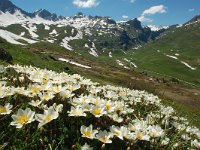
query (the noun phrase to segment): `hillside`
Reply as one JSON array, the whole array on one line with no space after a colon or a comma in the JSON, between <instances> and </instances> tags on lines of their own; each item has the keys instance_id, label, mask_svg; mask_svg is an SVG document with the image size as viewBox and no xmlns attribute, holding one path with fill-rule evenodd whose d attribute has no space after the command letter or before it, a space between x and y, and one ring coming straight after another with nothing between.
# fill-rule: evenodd
<instances>
[{"instance_id":1,"label":"hillside","mask_svg":"<svg viewBox=\"0 0 200 150\"><path fill-rule=\"evenodd\" d=\"M167 76L176 78L199 86L200 82L200 44L199 37L200 39L200 22L194 22L192 23L183 25L182 27L175 28L165 35L161 37L155 41L145 45L141 48L133 52L130 52L131 57L136 63L140 69L143 69L152 74L158 73L158 75L163 76Z\"/></svg>"},{"instance_id":2,"label":"hillside","mask_svg":"<svg viewBox=\"0 0 200 150\"><path fill-rule=\"evenodd\" d=\"M33 13L27 13L16 6L9 1L4 0L0 5L5 7L0 7L2 12L0 14L0 38L0 47L9 52L13 59L13 64L22 64L45 68L59 72L64 71L70 73L78 73L102 84L107 84L118 85L126 87L148 91L166 99L166 103L172 103L171 98L175 101L175 107L179 108L181 113L187 110L188 116L192 116L194 122L198 125L200 121L198 117L200 104L199 99L200 92L199 89L200 84L199 77L200 73L199 68L199 44L198 40L199 36L199 24L198 17L195 17L187 23L180 26L175 25L173 26L156 28L154 27L146 27L142 26L141 22L136 19L131 19L127 21L117 22L110 17L92 16L87 16L81 13L71 17L58 16L49 12L44 9L39 10ZM3 60L1 63L6 64Z\"/></svg>"}]
</instances>

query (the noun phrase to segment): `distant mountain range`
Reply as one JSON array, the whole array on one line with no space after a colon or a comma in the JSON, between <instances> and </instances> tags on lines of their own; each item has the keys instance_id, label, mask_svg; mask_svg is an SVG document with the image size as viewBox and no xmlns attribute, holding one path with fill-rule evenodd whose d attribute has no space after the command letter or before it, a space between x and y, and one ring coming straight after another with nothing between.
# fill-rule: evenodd
<instances>
[{"instance_id":1,"label":"distant mountain range","mask_svg":"<svg viewBox=\"0 0 200 150\"><path fill-rule=\"evenodd\" d=\"M74 17L69 17L59 16L44 9L37 10L33 13L29 13L14 5L11 1L7 0L0 0L0 37L4 38L9 42L15 44L23 44L34 43L43 41L52 43L57 44L64 47L69 50L78 50L83 49L88 52L92 55L96 57L106 50L126 50L137 49L144 44L155 40L171 31L175 28L179 27L178 25L166 26L162 27L148 26L142 26L140 21L137 18L126 21L121 21L117 22L110 17L92 16L87 16L82 13L77 13ZM198 21L200 17L196 16L191 20L183 25L186 25L193 22Z\"/></svg>"}]
</instances>

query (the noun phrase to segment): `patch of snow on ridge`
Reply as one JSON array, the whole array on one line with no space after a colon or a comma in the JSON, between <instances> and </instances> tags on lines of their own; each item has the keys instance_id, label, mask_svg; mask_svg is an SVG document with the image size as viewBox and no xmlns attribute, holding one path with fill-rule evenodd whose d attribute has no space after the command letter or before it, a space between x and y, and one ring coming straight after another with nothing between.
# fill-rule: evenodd
<instances>
[{"instance_id":1,"label":"patch of snow on ridge","mask_svg":"<svg viewBox=\"0 0 200 150\"><path fill-rule=\"evenodd\" d=\"M125 58L123 59L128 62L129 64L130 62L130 66L131 65L136 68L137 68L137 65L129 60Z\"/></svg>"},{"instance_id":2,"label":"patch of snow on ridge","mask_svg":"<svg viewBox=\"0 0 200 150\"><path fill-rule=\"evenodd\" d=\"M45 30L50 30L50 27L47 25L45 25Z\"/></svg>"},{"instance_id":3,"label":"patch of snow on ridge","mask_svg":"<svg viewBox=\"0 0 200 150\"><path fill-rule=\"evenodd\" d=\"M83 37L83 33L82 32L78 30L77 34L75 35L77 36L72 37L74 36L66 37L62 40L62 41L60 45L71 51L74 49L69 45L69 43L71 40L82 39Z\"/></svg>"},{"instance_id":4,"label":"patch of snow on ridge","mask_svg":"<svg viewBox=\"0 0 200 150\"><path fill-rule=\"evenodd\" d=\"M96 57L98 57L98 55L96 51L97 50L95 45L93 41L92 43L92 47L89 49L92 51L89 51L90 54Z\"/></svg>"},{"instance_id":5,"label":"patch of snow on ridge","mask_svg":"<svg viewBox=\"0 0 200 150\"><path fill-rule=\"evenodd\" d=\"M84 65L83 65L76 62L74 62L64 58L59 58L58 60L68 63L70 63L70 64L78 66L83 68L90 69L92 67Z\"/></svg>"},{"instance_id":6,"label":"patch of snow on ridge","mask_svg":"<svg viewBox=\"0 0 200 150\"><path fill-rule=\"evenodd\" d=\"M28 27L26 25L22 25L22 27L24 27L27 31L28 29L29 33L32 37L33 38L38 38L39 37L35 32L37 31L37 27L35 25L31 24L29 24Z\"/></svg>"},{"instance_id":7,"label":"patch of snow on ridge","mask_svg":"<svg viewBox=\"0 0 200 150\"><path fill-rule=\"evenodd\" d=\"M109 57L112 57L112 52L109 52Z\"/></svg>"},{"instance_id":8,"label":"patch of snow on ridge","mask_svg":"<svg viewBox=\"0 0 200 150\"><path fill-rule=\"evenodd\" d=\"M48 33L51 35L59 36L57 35L59 35L55 29L53 29L52 32Z\"/></svg>"},{"instance_id":9,"label":"patch of snow on ridge","mask_svg":"<svg viewBox=\"0 0 200 150\"><path fill-rule=\"evenodd\" d=\"M124 66L124 65L120 60L116 60L117 64L120 66Z\"/></svg>"},{"instance_id":10,"label":"patch of snow on ridge","mask_svg":"<svg viewBox=\"0 0 200 150\"><path fill-rule=\"evenodd\" d=\"M25 32L21 32L19 36L24 36L25 34Z\"/></svg>"},{"instance_id":11,"label":"patch of snow on ridge","mask_svg":"<svg viewBox=\"0 0 200 150\"><path fill-rule=\"evenodd\" d=\"M197 69L191 66L187 63L183 61L181 61L182 65L183 63L184 65L192 70L196 70Z\"/></svg>"},{"instance_id":12,"label":"patch of snow on ridge","mask_svg":"<svg viewBox=\"0 0 200 150\"><path fill-rule=\"evenodd\" d=\"M162 29L168 29L170 27L168 26L158 26L152 25L148 25L149 28L153 31L158 31Z\"/></svg>"},{"instance_id":13,"label":"patch of snow on ridge","mask_svg":"<svg viewBox=\"0 0 200 150\"><path fill-rule=\"evenodd\" d=\"M166 55L166 56L177 60L178 58L176 56Z\"/></svg>"},{"instance_id":14,"label":"patch of snow on ridge","mask_svg":"<svg viewBox=\"0 0 200 150\"><path fill-rule=\"evenodd\" d=\"M0 37L1 37L10 43L15 44L26 45L17 41L18 40L23 40L31 44L38 42L36 41L22 37L18 35L12 33L5 30L0 29Z\"/></svg>"}]
</instances>

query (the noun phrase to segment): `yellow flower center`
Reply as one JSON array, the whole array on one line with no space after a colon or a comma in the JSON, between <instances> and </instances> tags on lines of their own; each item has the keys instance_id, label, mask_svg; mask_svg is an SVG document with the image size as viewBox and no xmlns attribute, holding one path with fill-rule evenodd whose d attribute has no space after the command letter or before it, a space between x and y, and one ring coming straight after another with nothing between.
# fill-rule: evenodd
<instances>
[{"instance_id":1,"label":"yellow flower center","mask_svg":"<svg viewBox=\"0 0 200 150\"><path fill-rule=\"evenodd\" d=\"M7 111L6 107L4 107L0 106L0 113L6 113Z\"/></svg>"},{"instance_id":2,"label":"yellow flower center","mask_svg":"<svg viewBox=\"0 0 200 150\"><path fill-rule=\"evenodd\" d=\"M46 94L45 96L44 94L44 99L47 100L50 98L48 94Z\"/></svg>"},{"instance_id":3,"label":"yellow flower center","mask_svg":"<svg viewBox=\"0 0 200 150\"><path fill-rule=\"evenodd\" d=\"M92 89L91 92L92 93L96 94L97 93L96 89Z\"/></svg>"},{"instance_id":4,"label":"yellow flower center","mask_svg":"<svg viewBox=\"0 0 200 150\"><path fill-rule=\"evenodd\" d=\"M106 109L109 110L111 109L111 104L106 104Z\"/></svg>"},{"instance_id":5,"label":"yellow flower center","mask_svg":"<svg viewBox=\"0 0 200 150\"><path fill-rule=\"evenodd\" d=\"M108 137L104 136L99 139L103 142L107 142L108 141Z\"/></svg>"},{"instance_id":6,"label":"yellow flower center","mask_svg":"<svg viewBox=\"0 0 200 150\"><path fill-rule=\"evenodd\" d=\"M84 131L84 135L87 137L91 137L92 136L92 132L90 131L86 131L88 130Z\"/></svg>"},{"instance_id":7,"label":"yellow flower center","mask_svg":"<svg viewBox=\"0 0 200 150\"><path fill-rule=\"evenodd\" d=\"M128 128L132 131L135 131L136 129L137 128L133 125L132 125Z\"/></svg>"},{"instance_id":8,"label":"yellow flower center","mask_svg":"<svg viewBox=\"0 0 200 150\"><path fill-rule=\"evenodd\" d=\"M49 78L49 75L43 75L45 76L42 78L47 79Z\"/></svg>"},{"instance_id":9,"label":"yellow flower center","mask_svg":"<svg viewBox=\"0 0 200 150\"><path fill-rule=\"evenodd\" d=\"M18 119L18 122L22 124L24 124L28 122L29 118L25 115L24 115L22 117L21 115Z\"/></svg>"},{"instance_id":10,"label":"yellow flower center","mask_svg":"<svg viewBox=\"0 0 200 150\"><path fill-rule=\"evenodd\" d=\"M142 133L138 133L137 135L137 139L142 140L143 136Z\"/></svg>"},{"instance_id":11,"label":"yellow flower center","mask_svg":"<svg viewBox=\"0 0 200 150\"><path fill-rule=\"evenodd\" d=\"M72 91L76 90L75 89L75 86L71 86L70 89Z\"/></svg>"},{"instance_id":12,"label":"yellow flower center","mask_svg":"<svg viewBox=\"0 0 200 150\"><path fill-rule=\"evenodd\" d=\"M98 99L96 99L95 104L95 105L99 105L100 104L100 100Z\"/></svg>"},{"instance_id":13,"label":"yellow flower center","mask_svg":"<svg viewBox=\"0 0 200 150\"><path fill-rule=\"evenodd\" d=\"M114 132L117 136L121 136L121 132L119 131L114 131Z\"/></svg>"},{"instance_id":14,"label":"yellow flower center","mask_svg":"<svg viewBox=\"0 0 200 150\"><path fill-rule=\"evenodd\" d=\"M31 91L33 92L31 93L39 93L39 92L38 88L34 87L34 89L33 87Z\"/></svg>"},{"instance_id":15,"label":"yellow flower center","mask_svg":"<svg viewBox=\"0 0 200 150\"><path fill-rule=\"evenodd\" d=\"M49 114L47 117L47 121L49 122L53 119L52 115Z\"/></svg>"},{"instance_id":16,"label":"yellow flower center","mask_svg":"<svg viewBox=\"0 0 200 150\"><path fill-rule=\"evenodd\" d=\"M97 107L94 111L95 116L96 115L100 115L101 114L101 110L98 108Z\"/></svg>"},{"instance_id":17,"label":"yellow flower center","mask_svg":"<svg viewBox=\"0 0 200 150\"><path fill-rule=\"evenodd\" d=\"M43 79L43 84L47 84L48 82L48 80L47 79Z\"/></svg>"}]
</instances>

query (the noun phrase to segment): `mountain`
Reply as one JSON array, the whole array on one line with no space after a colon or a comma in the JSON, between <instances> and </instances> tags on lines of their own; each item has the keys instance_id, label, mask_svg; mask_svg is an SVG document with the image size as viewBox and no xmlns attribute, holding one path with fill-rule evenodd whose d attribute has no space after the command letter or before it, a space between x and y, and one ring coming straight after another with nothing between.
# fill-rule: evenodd
<instances>
[{"instance_id":1,"label":"mountain","mask_svg":"<svg viewBox=\"0 0 200 150\"><path fill-rule=\"evenodd\" d=\"M166 30L155 31L151 31L151 29L147 27L142 27L141 22L136 19L137 18L126 21L118 22L109 17L95 16L87 16L82 13L81 12L72 17L68 17L58 16L56 14L52 13L45 9L38 10L33 13L28 13L14 5L11 1L7 0L1 0L0 7L2 12L0 16L0 27L5 31L1 31L1 37L14 44L24 44L42 41L44 41L57 44L62 46L69 50L80 49L85 48L91 54L95 56L103 53L103 49L112 49L121 50L134 49L142 44L153 40ZM3 35L8 34L7 38ZM73 41L77 42L75 45Z\"/></svg>"},{"instance_id":2,"label":"mountain","mask_svg":"<svg viewBox=\"0 0 200 150\"><path fill-rule=\"evenodd\" d=\"M183 25L185 25L193 23L200 22L200 15L198 15L194 17L190 20Z\"/></svg>"},{"instance_id":3,"label":"mountain","mask_svg":"<svg viewBox=\"0 0 200 150\"><path fill-rule=\"evenodd\" d=\"M34 12L35 17L36 16L38 16L46 20L49 20L56 21L60 19L64 19L64 17L60 16L58 17L55 13L51 13L47 10L45 9L41 9Z\"/></svg>"},{"instance_id":4,"label":"mountain","mask_svg":"<svg viewBox=\"0 0 200 150\"><path fill-rule=\"evenodd\" d=\"M7 0L1 0L0 3L0 11L4 12L4 13L8 12L12 14L13 14L17 11L19 11L23 14L30 17L34 17L34 14L30 13L29 13L14 5L11 1Z\"/></svg>"}]
</instances>

